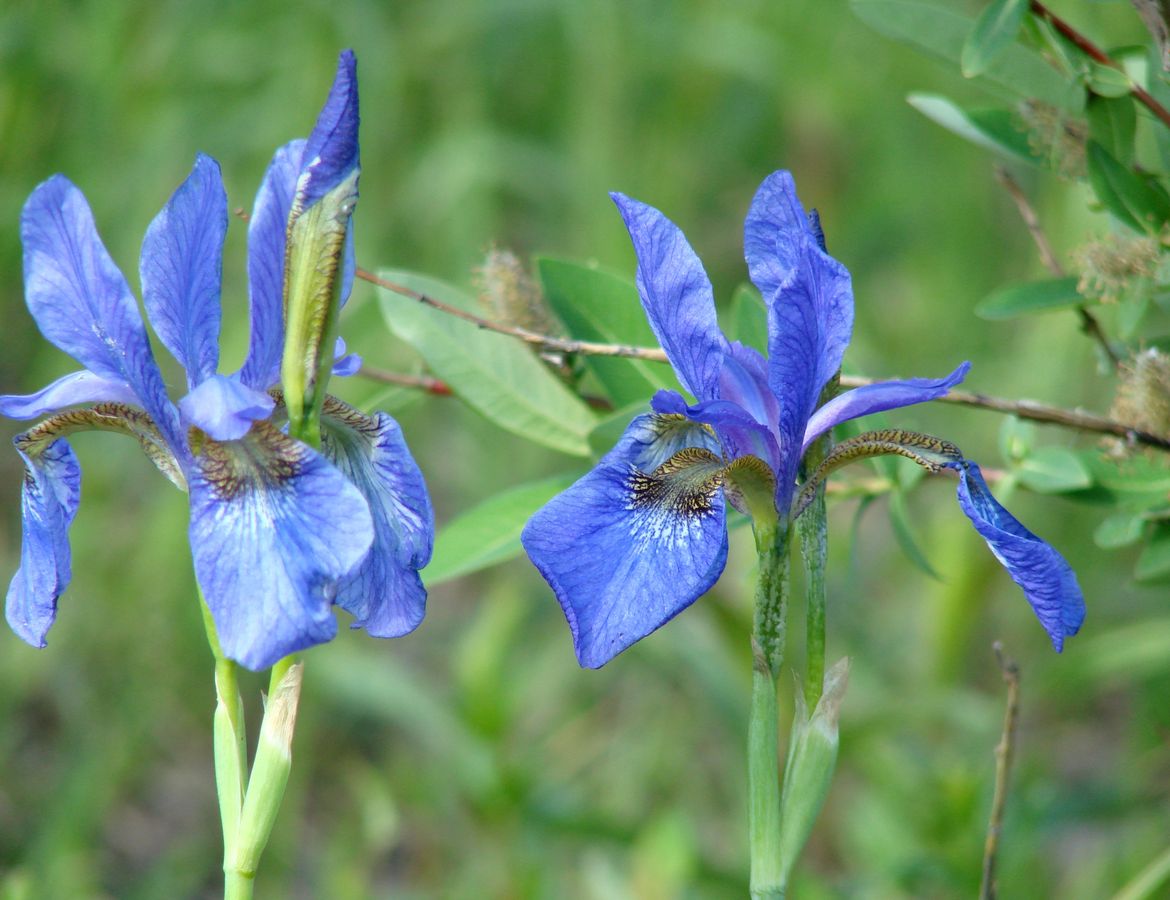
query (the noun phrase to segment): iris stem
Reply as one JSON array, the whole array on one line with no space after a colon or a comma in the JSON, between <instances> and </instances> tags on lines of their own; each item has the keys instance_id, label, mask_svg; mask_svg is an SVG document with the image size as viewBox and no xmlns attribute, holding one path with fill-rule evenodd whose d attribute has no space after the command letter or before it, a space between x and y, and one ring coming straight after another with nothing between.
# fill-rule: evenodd
<instances>
[{"instance_id":1,"label":"iris stem","mask_svg":"<svg viewBox=\"0 0 1170 900\"><path fill-rule=\"evenodd\" d=\"M826 591L825 576L828 537L825 493L823 481L817 488L811 502L797 521L805 578L806 610L806 666L804 694L808 710L815 710L824 688ZM822 435L810 445L802 460L803 473L814 473L830 453L832 446L831 431ZM839 391L840 371L823 389L820 399L822 405L830 401Z\"/></svg>"},{"instance_id":2,"label":"iris stem","mask_svg":"<svg viewBox=\"0 0 1170 900\"><path fill-rule=\"evenodd\" d=\"M252 896L250 880L244 885L239 882L239 873L232 872L232 861L239 834L239 829L247 781L246 732L243 705L239 690L237 664L223 655L211 612L200 590L199 597L204 625L210 647L215 658L215 676L216 707L213 716L213 749L216 786L224 848L225 897L231 900L246 900Z\"/></svg>"},{"instance_id":3,"label":"iris stem","mask_svg":"<svg viewBox=\"0 0 1170 900\"><path fill-rule=\"evenodd\" d=\"M822 485L817 490L815 497L798 521L798 525L805 576L806 610L806 670L803 688L807 706L811 710L815 709L823 691L825 660L825 621L826 599L825 573L827 553L827 522L824 489Z\"/></svg>"},{"instance_id":4,"label":"iris stem","mask_svg":"<svg viewBox=\"0 0 1170 900\"><path fill-rule=\"evenodd\" d=\"M779 900L783 895L780 844L781 804L777 683L783 661L788 597L788 549L790 532L787 522L757 522L753 524L759 561L752 642L753 670L748 739L749 841L750 851L750 893L753 900Z\"/></svg>"}]
</instances>

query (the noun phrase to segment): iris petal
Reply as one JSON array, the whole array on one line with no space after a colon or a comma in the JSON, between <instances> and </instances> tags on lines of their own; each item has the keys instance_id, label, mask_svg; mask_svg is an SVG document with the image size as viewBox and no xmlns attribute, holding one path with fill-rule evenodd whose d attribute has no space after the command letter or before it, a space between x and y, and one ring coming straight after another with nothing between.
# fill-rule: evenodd
<instances>
[{"instance_id":1,"label":"iris petal","mask_svg":"<svg viewBox=\"0 0 1170 900\"><path fill-rule=\"evenodd\" d=\"M297 186L297 209L306 209L347 178L359 165L358 127L359 123L356 60L351 50L340 53L336 75L330 93L306 144L303 159L306 167Z\"/></svg>"},{"instance_id":2,"label":"iris petal","mask_svg":"<svg viewBox=\"0 0 1170 900\"><path fill-rule=\"evenodd\" d=\"M360 566L340 584L335 602L356 617L355 627L361 627L375 637L397 637L414 630L424 618L426 591L417 572L430 560L434 530L433 513L423 476L410 453L398 424L385 412L367 416L337 401L328 401L323 422L323 452L366 498L373 519L374 537L372 549Z\"/></svg>"},{"instance_id":3,"label":"iris petal","mask_svg":"<svg viewBox=\"0 0 1170 900\"><path fill-rule=\"evenodd\" d=\"M191 518L189 532L198 582L211 610L224 654L251 669L264 669L288 654L330 639L337 630L331 607L337 583L361 562L373 540L373 526L366 500L340 472L314 451L263 422L255 424L243 441L207 444L192 470L190 481Z\"/></svg>"},{"instance_id":4,"label":"iris petal","mask_svg":"<svg viewBox=\"0 0 1170 900\"><path fill-rule=\"evenodd\" d=\"M817 248L811 235L801 237L801 258L790 278L779 287L769 302L769 385L781 404L779 427L783 465L777 472L777 509L787 509L793 487L806 425L814 411L823 387L838 369L851 332L853 305L849 274L845 268Z\"/></svg>"},{"instance_id":5,"label":"iris petal","mask_svg":"<svg viewBox=\"0 0 1170 900\"><path fill-rule=\"evenodd\" d=\"M1075 574L1063 557L1053 548L1026 528L995 500L976 463L967 461L957 466L960 476L958 498L961 508L1013 579L1024 591L1026 597L1049 636L1056 651L1061 652L1065 638L1075 635L1081 627L1086 613L1084 599Z\"/></svg>"},{"instance_id":6,"label":"iris petal","mask_svg":"<svg viewBox=\"0 0 1170 900\"><path fill-rule=\"evenodd\" d=\"M89 206L81 192L65 177L57 174L37 187L24 206L21 222L26 298L29 309L45 337L104 380L129 384L138 400L178 452L185 446L178 425L177 411L168 399L162 377L154 359L138 307L126 281L99 238Z\"/></svg>"},{"instance_id":7,"label":"iris petal","mask_svg":"<svg viewBox=\"0 0 1170 900\"><path fill-rule=\"evenodd\" d=\"M283 289L287 226L305 145L305 140L295 140L276 150L255 198L248 229L248 266L251 330L249 353L240 374L241 380L250 387L265 390L279 382L284 330L283 319Z\"/></svg>"},{"instance_id":8,"label":"iris petal","mask_svg":"<svg viewBox=\"0 0 1170 900\"><path fill-rule=\"evenodd\" d=\"M802 248L806 236L811 236L819 247L825 245L818 218L808 216L797 195L791 172L779 171L767 177L755 194L744 224L744 246L750 277L765 299L772 297L783 283L788 281L793 271L801 264Z\"/></svg>"},{"instance_id":9,"label":"iris petal","mask_svg":"<svg viewBox=\"0 0 1170 900\"><path fill-rule=\"evenodd\" d=\"M709 454L718 449L708 431L675 417L641 415L633 421L617 445L596 468L537 512L525 527L521 540L530 558L555 591L569 624L578 660L584 667L599 667L685 609L713 585L725 566L728 546L722 490L712 467L722 465ZM692 466L671 467L680 442L708 453Z\"/></svg>"},{"instance_id":10,"label":"iris petal","mask_svg":"<svg viewBox=\"0 0 1170 900\"><path fill-rule=\"evenodd\" d=\"M159 338L186 370L189 389L197 386L216 372L219 357L220 289L222 278L222 250L228 222L227 200L217 161L200 153L190 174L149 226L143 243L140 266L143 300L150 320Z\"/></svg>"},{"instance_id":11,"label":"iris petal","mask_svg":"<svg viewBox=\"0 0 1170 900\"><path fill-rule=\"evenodd\" d=\"M0 395L0 415L15 419L28 419L35 418L61 410L67 407L90 403L109 402L137 405L138 400L133 390L124 382L104 379L87 370L83 370L62 377L36 393L25 395Z\"/></svg>"},{"instance_id":12,"label":"iris petal","mask_svg":"<svg viewBox=\"0 0 1170 900\"><path fill-rule=\"evenodd\" d=\"M275 408L274 400L266 393L255 390L243 384L238 378L216 374L204 381L188 393L178 404L184 424L197 426L216 441L230 441L243 437L255 421L267 419Z\"/></svg>"},{"instance_id":13,"label":"iris petal","mask_svg":"<svg viewBox=\"0 0 1170 900\"><path fill-rule=\"evenodd\" d=\"M962 382L970 368L970 362L964 362L946 377L939 379L913 379L875 383L854 389L838 395L816 411L807 423L803 440L802 454L815 439L837 424L859 417L937 399Z\"/></svg>"},{"instance_id":14,"label":"iris petal","mask_svg":"<svg viewBox=\"0 0 1170 900\"><path fill-rule=\"evenodd\" d=\"M700 401L717 398L719 371L727 343L717 323L712 287L700 261L679 228L656 209L614 192L612 198L622 215L633 242L638 262L636 280L640 296L651 327L668 357L683 386Z\"/></svg>"},{"instance_id":15,"label":"iris petal","mask_svg":"<svg viewBox=\"0 0 1170 900\"><path fill-rule=\"evenodd\" d=\"M19 637L35 647L45 647L45 636L55 620L58 598L72 578L68 529L76 513L80 495L80 465L67 441L59 438L44 448L21 448L21 435L14 440L26 466L22 497L22 538L21 565L9 585L6 601L6 620Z\"/></svg>"}]
</instances>

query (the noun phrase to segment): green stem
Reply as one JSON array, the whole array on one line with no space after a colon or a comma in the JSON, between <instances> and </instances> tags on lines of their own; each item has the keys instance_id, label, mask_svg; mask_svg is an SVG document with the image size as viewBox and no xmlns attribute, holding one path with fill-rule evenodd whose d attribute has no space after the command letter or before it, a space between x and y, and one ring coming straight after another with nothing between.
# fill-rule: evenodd
<instances>
[{"instance_id":1,"label":"green stem","mask_svg":"<svg viewBox=\"0 0 1170 900\"><path fill-rule=\"evenodd\" d=\"M246 733L243 706L238 686L238 668L236 663L223 655L211 612L200 590L199 595L204 625L210 647L215 658L215 677L216 707L213 716L213 750L217 797L220 813L224 848L225 896L247 898L252 894L241 894L230 889L229 860L237 839L246 785L247 758L246 753Z\"/></svg>"},{"instance_id":2,"label":"green stem","mask_svg":"<svg viewBox=\"0 0 1170 900\"><path fill-rule=\"evenodd\" d=\"M806 703L810 710L814 709L823 691L825 656L825 613L826 601L825 572L827 552L827 527L824 489L821 485L813 500L798 520L798 527L804 564L806 599L806 673L803 687Z\"/></svg>"},{"instance_id":3,"label":"green stem","mask_svg":"<svg viewBox=\"0 0 1170 900\"><path fill-rule=\"evenodd\" d=\"M780 844L781 806L777 681L783 661L788 589L788 529L786 523L760 523L754 524L759 566L753 633L753 675L748 740L748 765L750 872L750 892L753 900L780 900L783 896Z\"/></svg>"},{"instance_id":4,"label":"green stem","mask_svg":"<svg viewBox=\"0 0 1170 900\"><path fill-rule=\"evenodd\" d=\"M225 889L224 894L225 900L250 900L253 896L254 881L252 876L237 872L225 870Z\"/></svg>"}]
</instances>

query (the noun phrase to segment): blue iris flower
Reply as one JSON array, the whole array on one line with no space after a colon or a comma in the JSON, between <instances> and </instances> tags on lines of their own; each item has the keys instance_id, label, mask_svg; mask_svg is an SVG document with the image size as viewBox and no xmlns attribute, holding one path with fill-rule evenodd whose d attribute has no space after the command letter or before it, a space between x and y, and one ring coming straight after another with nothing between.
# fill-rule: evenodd
<instances>
[{"instance_id":1,"label":"blue iris flower","mask_svg":"<svg viewBox=\"0 0 1170 900\"><path fill-rule=\"evenodd\" d=\"M724 498L739 503L727 468L747 456L761 459L775 479L774 504L781 523L788 520L801 459L811 443L835 425L865 415L936 399L962 381L970 365L966 362L944 378L884 382L844 392L818 408L822 391L838 370L852 332L853 302L849 271L826 252L818 216L805 214L789 172L776 172L763 181L745 221L745 255L751 277L768 308L768 357L723 335L717 323L711 285L701 263L678 227L655 209L620 194L612 195L629 231L637 257L637 285L645 312L683 387L697 400L692 404L676 391L659 391L650 402L653 412L637 416L597 467L538 511L523 530L522 541L529 556L553 589L566 615L581 666L599 667L685 609L714 584L725 566L728 543ZM1084 602L1074 574L1062 556L1015 520L992 496L976 464L960 458L946 463L959 471L958 498L962 509L1025 594L1058 651L1084 620Z\"/></svg>"},{"instance_id":2,"label":"blue iris flower","mask_svg":"<svg viewBox=\"0 0 1170 900\"><path fill-rule=\"evenodd\" d=\"M331 639L335 633L334 603L355 615L355 626L381 637L399 636L416 628L424 614L425 592L417 571L430 559L434 520L425 484L395 421L384 413L366 415L330 396L324 403L320 453L284 433L280 392L286 241L295 221L341 185L355 197L358 168L358 105L354 56L343 52L331 92L309 139L294 141L277 150L256 196L248 231L251 338L246 362L234 375L218 375L222 249L228 221L227 201L217 162L203 155L146 232L139 263L143 301L156 335L186 371L187 393L175 404L168 396L136 300L98 235L90 209L80 190L59 174L37 187L23 209L21 224L27 306L45 337L84 366L33 395L0 397L0 414L19 419L49 417L13 440L27 467L22 493L22 562L7 591L6 618L21 639L42 648L71 575L68 533L80 496L80 466L65 436L74 431L95 428L125 433L135 438L160 470L190 495L190 541L197 580L211 612L224 655L252 669L265 668L292 652ZM343 299L353 283L353 254L348 230L343 260L322 261L341 269ZM336 373L353 373L354 357L337 360ZM349 228L353 203L347 200L339 227Z\"/></svg>"}]
</instances>

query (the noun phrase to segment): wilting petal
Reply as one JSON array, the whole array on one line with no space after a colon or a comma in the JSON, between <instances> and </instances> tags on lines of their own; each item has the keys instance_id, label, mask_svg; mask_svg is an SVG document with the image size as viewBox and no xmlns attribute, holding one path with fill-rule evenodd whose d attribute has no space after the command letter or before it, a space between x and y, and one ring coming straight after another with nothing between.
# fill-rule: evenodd
<instances>
[{"instance_id":1,"label":"wilting petal","mask_svg":"<svg viewBox=\"0 0 1170 900\"><path fill-rule=\"evenodd\" d=\"M255 198L248 229L248 265L251 329L249 352L240 374L241 380L250 387L264 391L279 381L283 336L283 288L288 220L306 141L295 140L276 150Z\"/></svg>"},{"instance_id":2,"label":"wilting petal","mask_svg":"<svg viewBox=\"0 0 1170 900\"><path fill-rule=\"evenodd\" d=\"M969 461L952 467L959 469L958 500L964 512L1013 579L1021 588L1049 636L1056 651L1061 652L1064 639L1077 633L1085 617L1085 603L1074 572L1065 560L1057 551L1026 528L995 500L975 463Z\"/></svg>"},{"instance_id":3,"label":"wilting petal","mask_svg":"<svg viewBox=\"0 0 1170 900\"><path fill-rule=\"evenodd\" d=\"M719 371L727 343L717 323L712 287L699 259L678 227L657 210L619 193L612 193L611 197L619 208L631 237L638 260L636 282L650 324L684 387L700 401L717 398Z\"/></svg>"},{"instance_id":4,"label":"wilting petal","mask_svg":"<svg viewBox=\"0 0 1170 900\"><path fill-rule=\"evenodd\" d=\"M801 263L802 247L806 236L813 237L816 245L823 248L824 240L818 217L807 215L796 193L794 181L789 171L777 171L764 180L753 199L744 227L745 256L751 279L765 299L772 297Z\"/></svg>"},{"instance_id":5,"label":"wilting petal","mask_svg":"<svg viewBox=\"0 0 1170 900\"><path fill-rule=\"evenodd\" d=\"M186 370L189 389L215 374L219 359L220 289L222 278L222 253L228 220L227 201L217 161L199 153L192 171L149 226L141 249L140 274L144 305L157 335Z\"/></svg>"},{"instance_id":6,"label":"wilting petal","mask_svg":"<svg viewBox=\"0 0 1170 900\"><path fill-rule=\"evenodd\" d=\"M838 370L851 333L853 305L849 274L845 268L817 248L811 235L800 238L801 251L797 269L769 300L769 383L780 404L779 432L784 465L777 473L777 508L786 509L791 495L806 425L814 411L823 387Z\"/></svg>"},{"instance_id":7,"label":"wilting petal","mask_svg":"<svg viewBox=\"0 0 1170 900\"><path fill-rule=\"evenodd\" d=\"M310 448L284 435L268 423L260 421L241 442L208 443L193 465L190 480L191 519L189 533L198 581L213 616L224 654L257 671L300 649L331 639L337 626L331 610L337 583L360 563L372 543L373 525L365 499L334 466Z\"/></svg>"},{"instance_id":8,"label":"wilting petal","mask_svg":"<svg viewBox=\"0 0 1170 900\"><path fill-rule=\"evenodd\" d=\"M83 370L62 377L38 392L28 395L0 395L0 415L15 419L27 419L36 418L74 405L102 402L110 402L137 405L138 400L133 390L124 382L104 379L87 370Z\"/></svg>"},{"instance_id":9,"label":"wilting petal","mask_svg":"<svg viewBox=\"0 0 1170 900\"><path fill-rule=\"evenodd\" d=\"M144 408L178 449L184 446L178 426L177 413L167 397L162 377L154 360L138 307L127 283L98 236L91 212L82 192L63 176L56 175L39 185L24 206L21 222L26 298L29 309L45 337L104 380L128 384Z\"/></svg>"},{"instance_id":10,"label":"wilting petal","mask_svg":"<svg viewBox=\"0 0 1170 900\"><path fill-rule=\"evenodd\" d=\"M55 619L58 598L68 584L71 576L68 530L77 510L80 494L80 466L67 441L59 438L46 447L21 447L22 435L13 440L26 465L22 496L22 540L21 563L8 588L6 603L6 619L18 636L35 647L45 647L45 636Z\"/></svg>"},{"instance_id":11,"label":"wilting petal","mask_svg":"<svg viewBox=\"0 0 1170 900\"><path fill-rule=\"evenodd\" d=\"M673 417L642 415L633 421L618 444L595 469L539 510L525 527L521 540L530 558L554 590L568 620L580 665L596 669L682 611L712 586L724 568L728 547L720 472L722 462L710 452L717 449L707 430ZM683 460L671 451L685 434L693 449L682 451Z\"/></svg>"},{"instance_id":12,"label":"wilting petal","mask_svg":"<svg viewBox=\"0 0 1170 900\"><path fill-rule=\"evenodd\" d=\"M867 415L937 399L962 382L970 368L970 362L964 362L947 376L941 379L914 379L876 383L853 389L838 395L815 412L806 426L801 453L805 451L814 440L837 424Z\"/></svg>"},{"instance_id":13,"label":"wilting petal","mask_svg":"<svg viewBox=\"0 0 1170 900\"><path fill-rule=\"evenodd\" d=\"M178 404L184 425L195 425L216 441L231 441L243 437L254 422L268 418L274 409L274 401L267 393L255 390L245 385L236 377L213 375L189 392Z\"/></svg>"},{"instance_id":14,"label":"wilting petal","mask_svg":"<svg viewBox=\"0 0 1170 900\"><path fill-rule=\"evenodd\" d=\"M433 513L422 474L411 455L398 424L385 412L367 416L337 401L328 400L323 422L323 452L366 498L373 519L374 539L370 552L357 570L341 582L335 602L355 616L354 627L362 627L375 637L397 637L412 631L423 620L426 592L417 572L430 560L434 530Z\"/></svg>"},{"instance_id":15,"label":"wilting petal","mask_svg":"<svg viewBox=\"0 0 1170 900\"><path fill-rule=\"evenodd\" d=\"M297 185L297 205L299 209L306 209L349 177L359 164L358 128L359 124L358 88L356 76L356 60L351 49L340 53L336 75L330 93L306 144L303 159L305 168Z\"/></svg>"}]
</instances>

